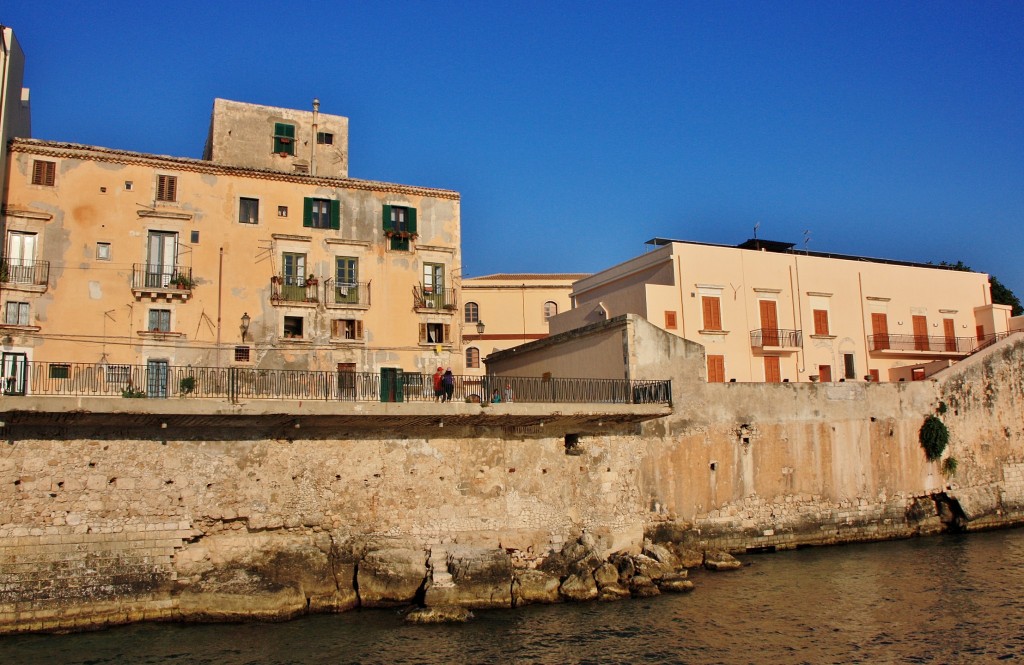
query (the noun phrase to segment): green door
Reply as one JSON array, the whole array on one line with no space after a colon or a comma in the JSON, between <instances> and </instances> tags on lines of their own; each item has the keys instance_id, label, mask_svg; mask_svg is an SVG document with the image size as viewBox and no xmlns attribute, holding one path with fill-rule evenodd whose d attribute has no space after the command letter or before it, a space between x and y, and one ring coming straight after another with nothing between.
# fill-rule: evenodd
<instances>
[{"instance_id":1,"label":"green door","mask_svg":"<svg viewBox=\"0 0 1024 665\"><path fill-rule=\"evenodd\" d=\"M380 383L380 398L382 402L403 402L403 370L396 368L381 368Z\"/></svg>"}]
</instances>

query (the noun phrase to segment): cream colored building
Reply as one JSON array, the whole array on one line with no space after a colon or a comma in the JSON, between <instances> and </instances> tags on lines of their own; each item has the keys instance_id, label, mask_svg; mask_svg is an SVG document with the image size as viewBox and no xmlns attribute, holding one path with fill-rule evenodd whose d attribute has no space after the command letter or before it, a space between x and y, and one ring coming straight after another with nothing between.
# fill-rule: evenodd
<instances>
[{"instance_id":1,"label":"cream colored building","mask_svg":"<svg viewBox=\"0 0 1024 665\"><path fill-rule=\"evenodd\" d=\"M0 147L6 146L9 139L15 137L31 137L29 90L24 84L24 75L25 57L12 28L0 24ZM0 193L3 189L7 154L6 149L0 149Z\"/></svg>"},{"instance_id":2,"label":"cream colored building","mask_svg":"<svg viewBox=\"0 0 1024 665\"><path fill-rule=\"evenodd\" d=\"M347 178L347 119L339 116L216 100L205 159L177 158L49 141L16 138L9 147L8 184L2 221L5 244L1 282L4 377L10 379L24 362L101 363L116 367L141 364L158 371L169 366L222 367L428 373L439 364L461 371L463 357L457 300L460 270L460 196L454 191Z\"/></svg>"},{"instance_id":3,"label":"cream colored building","mask_svg":"<svg viewBox=\"0 0 1024 665\"><path fill-rule=\"evenodd\" d=\"M708 380L749 382L877 380L890 381L922 379L1011 330L1010 307L992 304L988 276L930 265L794 250L792 244L752 239L736 247L654 238L650 252L574 283L572 295L575 308L550 320L551 335L630 313L639 314L663 329L705 346Z\"/></svg>"},{"instance_id":4,"label":"cream colored building","mask_svg":"<svg viewBox=\"0 0 1024 665\"><path fill-rule=\"evenodd\" d=\"M500 273L462 279L462 338L465 343L465 366L467 375L485 375L485 360L488 354L549 336L548 319L570 308L570 293L574 282L588 275L582 274Z\"/></svg>"}]
</instances>

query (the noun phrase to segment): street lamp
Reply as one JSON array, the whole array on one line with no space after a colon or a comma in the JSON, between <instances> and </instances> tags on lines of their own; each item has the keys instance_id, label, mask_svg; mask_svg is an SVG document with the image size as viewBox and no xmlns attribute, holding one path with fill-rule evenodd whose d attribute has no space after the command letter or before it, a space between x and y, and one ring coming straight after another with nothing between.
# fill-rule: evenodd
<instances>
[{"instance_id":1,"label":"street lamp","mask_svg":"<svg viewBox=\"0 0 1024 665\"><path fill-rule=\"evenodd\" d=\"M240 327L242 343L245 343L247 333L249 329L251 318L247 313L242 314Z\"/></svg>"},{"instance_id":2,"label":"street lamp","mask_svg":"<svg viewBox=\"0 0 1024 665\"><path fill-rule=\"evenodd\" d=\"M485 325L483 321L482 320L478 320L476 324L476 328L477 332L479 335L483 335L485 329Z\"/></svg>"}]
</instances>

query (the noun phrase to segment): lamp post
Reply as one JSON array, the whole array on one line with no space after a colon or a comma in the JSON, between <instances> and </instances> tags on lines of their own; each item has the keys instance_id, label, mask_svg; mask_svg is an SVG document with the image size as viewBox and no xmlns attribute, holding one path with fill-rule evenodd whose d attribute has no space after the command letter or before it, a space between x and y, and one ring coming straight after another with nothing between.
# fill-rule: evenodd
<instances>
[{"instance_id":1,"label":"lamp post","mask_svg":"<svg viewBox=\"0 0 1024 665\"><path fill-rule=\"evenodd\" d=\"M246 336L250 326L251 318L247 313L242 314L240 327L241 337L242 343L244 344L246 340Z\"/></svg>"}]
</instances>

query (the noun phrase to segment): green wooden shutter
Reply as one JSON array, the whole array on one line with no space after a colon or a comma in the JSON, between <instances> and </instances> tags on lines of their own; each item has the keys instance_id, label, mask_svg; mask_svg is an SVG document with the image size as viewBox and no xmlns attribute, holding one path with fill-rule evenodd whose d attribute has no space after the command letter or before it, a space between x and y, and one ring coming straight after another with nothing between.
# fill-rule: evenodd
<instances>
[{"instance_id":1,"label":"green wooden shutter","mask_svg":"<svg viewBox=\"0 0 1024 665\"><path fill-rule=\"evenodd\" d=\"M303 213L303 227L312 227L312 207L313 199L308 197L304 198Z\"/></svg>"},{"instance_id":2,"label":"green wooden shutter","mask_svg":"<svg viewBox=\"0 0 1024 665\"><path fill-rule=\"evenodd\" d=\"M394 231L395 229L391 214L391 205L383 205L383 229L386 231Z\"/></svg>"},{"instance_id":3,"label":"green wooden shutter","mask_svg":"<svg viewBox=\"0 0 1024 665\"><path fill-rule=\"evenodd\" d=\"M340 201L336 200L330 200L330 228L334 230L340 230Z\"/></svg>"},{"instance_id":4,"label":"green wooden shutter","mask_svg":"<svg viewBox=\"0 0 1024 665\"><path fill-rule=\"evenodd\" d=\"M417 233L417 217L415 208L407 208L407 226L410 233L415 234Z\"/></svg>"}]
</instances>

